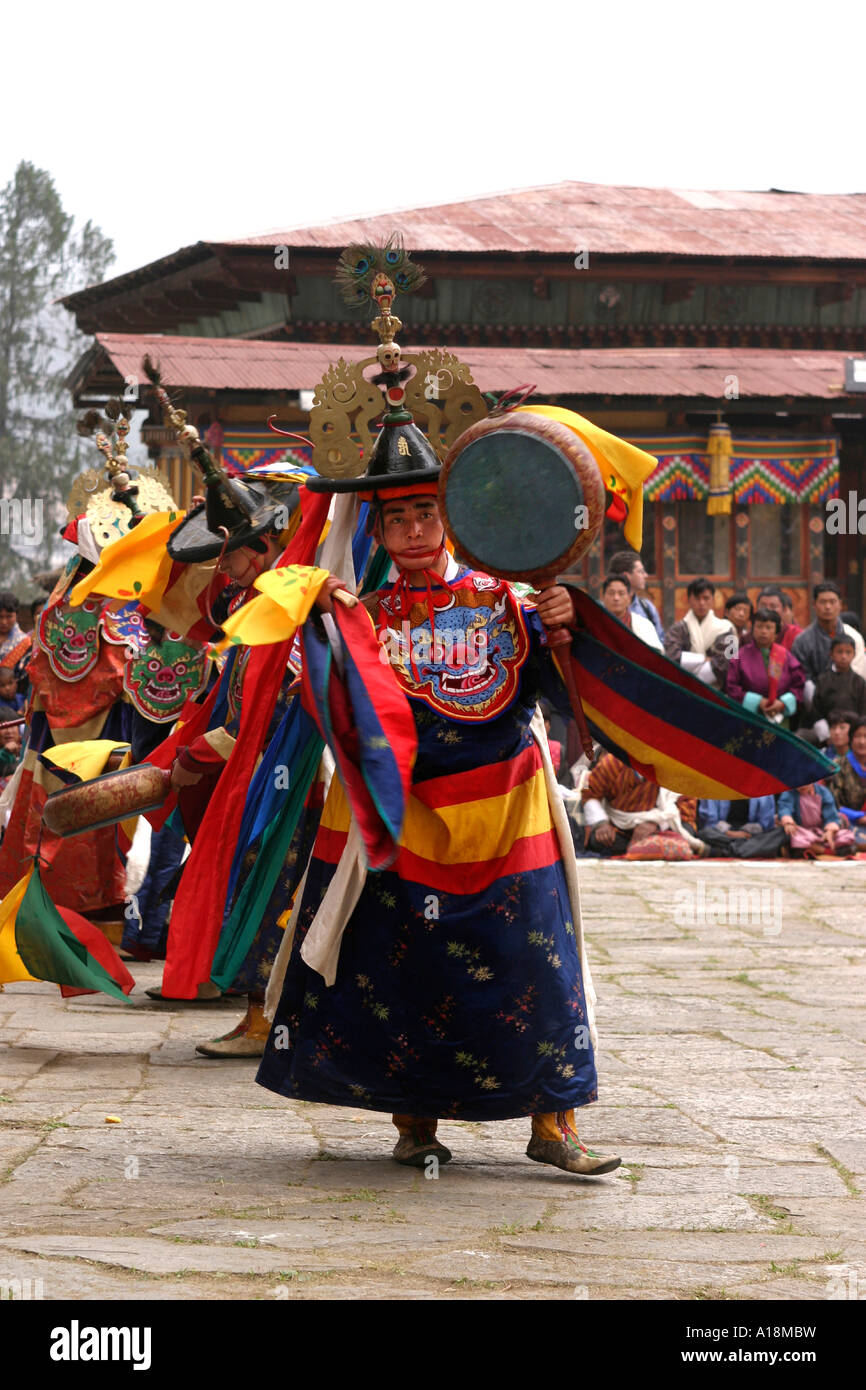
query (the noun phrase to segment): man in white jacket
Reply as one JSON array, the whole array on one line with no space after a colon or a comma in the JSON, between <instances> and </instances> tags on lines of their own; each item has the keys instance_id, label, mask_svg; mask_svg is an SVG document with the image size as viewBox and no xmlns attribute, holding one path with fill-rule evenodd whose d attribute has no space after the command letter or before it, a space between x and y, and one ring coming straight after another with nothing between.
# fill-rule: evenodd
<instances>
[{"instance_id":1,"label":"man in white jacket","mask_svg":"<svg viewBox=\"0 0 866 1390\"><path fill-rule=\"evenodd\" d=\"M714 611L715 586L707 578L701 577L691 581L687 589L689 609L684 618L672 626L665 635L664 650L667 656L706 684L721 690L725 689L728 665L738 652L738 637L733 624L727 619L718 617Z\"/></svg>"}]
</instances>

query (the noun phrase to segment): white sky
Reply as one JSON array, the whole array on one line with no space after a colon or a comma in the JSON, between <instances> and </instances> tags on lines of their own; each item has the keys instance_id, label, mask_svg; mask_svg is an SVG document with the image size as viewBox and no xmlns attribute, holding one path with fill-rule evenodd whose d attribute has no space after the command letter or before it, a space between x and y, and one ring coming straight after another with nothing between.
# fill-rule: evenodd
<instances>
[{"instance_id":1,"label":"white sky","mask_svg":"<svg viewBox=\"0 0 866 1390\"><path fill-rule=\"evenodd\" d=\"M570 179L594 182L689 188L785 188L819 192L864 191L866 170L862 89L866 4L761 0L609 0L588 10L582 0L481 4L476 0L411 0L401 5L265 0L152 0L139 6L90 0L78 5L32 2L4 8L0 44L0 182L5 184L22 157L52 173L66 209L79 220L92 219L115 241L117 274L194 242Z\"/></svg>"}]
</instances>

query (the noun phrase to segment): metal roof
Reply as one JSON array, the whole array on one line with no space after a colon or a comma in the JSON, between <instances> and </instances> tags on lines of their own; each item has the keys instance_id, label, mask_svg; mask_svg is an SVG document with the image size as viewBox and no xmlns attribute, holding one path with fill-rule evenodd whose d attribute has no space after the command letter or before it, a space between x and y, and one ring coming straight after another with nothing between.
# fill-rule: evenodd
<instances>
[{"instance_id":1,"label":"metal roof","mask_svg":"<svg viewBox=\"0 0 866 1390\"><path fill-rule=\"evenodd\" d=\"M385 240L394 230L402 233L407 249L417 253L466 254L575 255L580 249L599 256L645 256L797 259L816 262L866 261L866 193L814 194L775 190L751 191L716 191L622 187L571 181L515 190L426 207L406 209L309 226L283 227L229 241L201 241L133 270L64 297L59 301L74 312L111 297L145 289L152 283L192 269L234 249L287 245L290 249L339 251L352 242Z\"/></svg>"},{"instance_id":2,"label":"metal roof","mask_svg":"<svg viewBox=\"0 0 866 1390\"><path fill-rule=\"evenodd\" d=\"M699 397L723 400L727 379L734 374L739 397L834 399L844 395L846 352L745 348L552 349L467 347L458 349L458 357L469 366L479 389L500 391L532 382L538 395L562 395L626 397ZM173 388L251 391L311 390L340 356L351 362L374 355L368 346L178 336L99 333L95 341L122 378L142 379L141 363L145 352L157 359L166 385ZM82 360L79 381L96 365L93 356Z\"/></svg>"},{"instance_id":3,"label":"metal roof","mask_svg":"<svg viewBox=\"0 0 866 1390\"><path fill-rule=\"evenodd\" d=\"M575 254L579 249L606 255L665 254L681 256L804 258L817 260L866 259L866 193L816 194L781 191L715 191L610 186L569 181L427 207L393 211L357 219L337 220L316 226L282 228L228 243L243 246L286 244L294 248L340 249L353 242L380 240L396 230L402 232L407 248L416 252Z\"/></svg>"}]
</instances>

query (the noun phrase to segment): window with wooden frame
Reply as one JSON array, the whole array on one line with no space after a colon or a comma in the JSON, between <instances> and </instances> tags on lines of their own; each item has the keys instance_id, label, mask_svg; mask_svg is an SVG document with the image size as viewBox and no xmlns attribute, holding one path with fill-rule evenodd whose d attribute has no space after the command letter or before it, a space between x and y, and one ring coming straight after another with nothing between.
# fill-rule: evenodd
<instances>
[{"instance_id":1,"label":"window with wooden frame","mask_svg":"<svg viewBox=\"0 0 866 1390\"><path fill-rule=\"evenodd\" d=\"M711 516L707 514L706 501L677 502L677 574L683 577L707 576L728 579L734 572L732 516L724 514Z\"/></svg>"},{"instance_id":2,"label":"window with wooden frame","mask_svg":"<svg viewBox=\"0 0 866 1390\"><path fill-rule=\"evenodd\" d=\"M753 504L748 507L749 521L749 578L761 580L776 578L800 578L803 572L803 506L796 504Z\"/></svg>"}]
</instances>

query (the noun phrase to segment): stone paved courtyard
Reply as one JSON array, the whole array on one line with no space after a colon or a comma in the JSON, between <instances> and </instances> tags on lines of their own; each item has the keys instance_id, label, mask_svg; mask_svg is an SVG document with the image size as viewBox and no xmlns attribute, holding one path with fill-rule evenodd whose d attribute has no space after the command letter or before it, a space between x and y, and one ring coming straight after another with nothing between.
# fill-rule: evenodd
<instances>
[{"instance_id":1,"label":"stone paved courtyard","mask_svg":"<svg viewBox=\"0 0 866 1390\"><path fill-rule=\"evenodd\" d=\"M234 1004L174 1006L150 1002L142 990L161 979L160 965L131 966L139 984L129 1006L91 995L64 1003L53 985L11 985L0 998L0 1280L41 1279L44 1298L453 1299L815 1299L866 1294L866 1020L862 1006L866 952L866 867L862 864L605 864L594 861L581 868L584 914L599 1003L600 1103L581 1113L581 1133L594 1147L623 1154L622 1170L598 1181L576 1179L525 1159L529 1121L439 1126L455 1160L434 1180L388 1159L395 1134L386 1115L281 1100L253 1084L255 1062L197 1059L194 1043L227 1030L240 1013ZM731 898L731 889L751 889L752 899Z\"/></svg>"}]
</instances>

